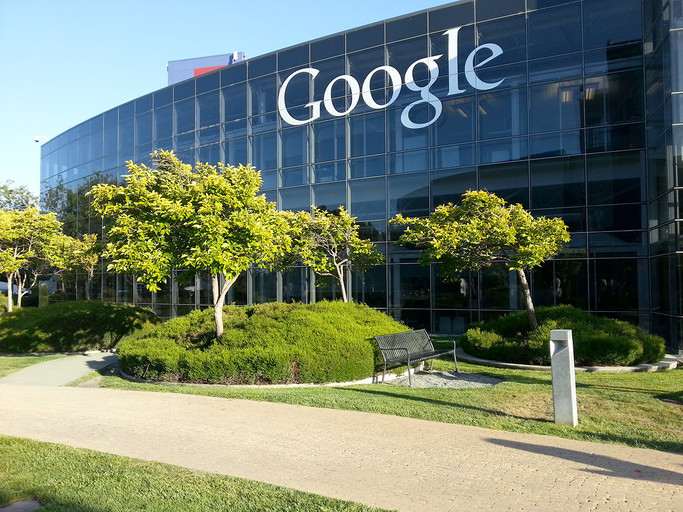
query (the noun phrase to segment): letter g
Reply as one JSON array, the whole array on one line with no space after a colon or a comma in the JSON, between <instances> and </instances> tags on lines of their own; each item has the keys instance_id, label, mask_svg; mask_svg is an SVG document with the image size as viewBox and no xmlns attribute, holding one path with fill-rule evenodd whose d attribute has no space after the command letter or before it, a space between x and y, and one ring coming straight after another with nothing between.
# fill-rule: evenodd
<instances>
[{"instance_id":1,"label":"letter g","mask_svg":"<svg viewBox=\"0 0 683 512\"><path fill-rule=\"evenodd\" d=\"M303 73L308 73L313 80L318 74L319 70L312 68L305 68L292 73L284 82L281 87L278 94L278 110L281 117L286 123L297 126L306 124L320 117L320 100L307 103L305 107L312 107L311 117L304 120L297 120L290 115L285 104L285 93L290 81L297 75Z\"/></svg>"}]
</instances>

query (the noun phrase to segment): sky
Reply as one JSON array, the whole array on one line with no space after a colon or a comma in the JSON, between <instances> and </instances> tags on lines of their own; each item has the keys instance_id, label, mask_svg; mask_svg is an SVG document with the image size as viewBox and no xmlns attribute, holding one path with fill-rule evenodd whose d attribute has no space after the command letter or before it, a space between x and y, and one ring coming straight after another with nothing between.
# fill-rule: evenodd
<instances>
[{"instance_id":1,"label":"sky","mask_svg":"<svg viewBox=\"0 0 683 512\"><path fill-rule=\"evenodd\" d=\"M125 102L167 86L167 61L244 51L249 58L345 30L447 3L448 0L260 0L38 0L0 0L0 184L11 179L15 186L26 185L35 195L39 193L40 145L79 123ZM40 135L41 143L34 142Z\"/></svg>"}]
</instances>

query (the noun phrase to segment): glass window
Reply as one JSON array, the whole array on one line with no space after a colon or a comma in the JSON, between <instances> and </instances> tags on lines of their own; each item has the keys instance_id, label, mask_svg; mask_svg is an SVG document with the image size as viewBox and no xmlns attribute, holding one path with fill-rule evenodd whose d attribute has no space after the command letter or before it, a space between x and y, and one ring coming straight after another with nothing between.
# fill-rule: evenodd
<instances>
[{"instance_id":1,"label":"glass window","mask_svg":"<svg viewBox=\"0 0 683 512\"><path fill-rule=\"evenodd\" d=\"M586 126L592 126L637 121L643 120L644 113L643 92L643 81L642 72L621 72L599 77L586 78L585 85L585 100Z\"/></svg>"},{"instance_id":2,"label":"glass window","mask_svg":"<svg viewBox=\"0 0 683 512\"><path fill-rule=\"evenodd\" d=\"M257 115L269 112L272 112L276 110L277 93L276 88L276 75L271 75L265 77L249 81L250 94L251 98L250 105L250 115Z\"/></svg>"},{"instance_id":3,"label":"glass window","mask_svg":"<svg viewBox=\"0 0 683 512\"><path fill-rule=\"evenodd\" d=\"M514 160L522 160L528 158L528 144L527 137L519 137L515 138L480 142L478 145L479 149L479 164L485 164L503 162Z\"/></svg>"},{"instance_id":4,"label":"glass window","mask_svg":"<svg viewBox=\"0 0 683 512\"><path fill-rule=\"evenodd\" d=\"M337 161L335 162L331 162L313 165L313 178L315 183L321 183L340 180L344 180L346 177L346 161Z\"/></svg>"},{"instance_id":5,"label":"glass window","mask_svg":"<svg viewBox=\"0 0 683 512\"><path fill-rule=\"evenodd\" d=\"M474 22L474 2L463 2L458 5L453 5L429 12L429 26L431 31L439 31L452 28L456 19L458 25L464 25Z\"/></svg>"},{"instance_id":6,"label":"glass window","mask_svg":"<svg viewBox=\"0 0 683 512\"><path fill-rule=\"evenodd\" d=\"M569 131L567 132L554 133L532 136L530 138L530 156L533 158L579 154L583 153L584 144L583 135L583 131Z\"/></svg>"},{"instance_id":7,"label":"glass window","mask_svg":"<svg viewBox=\"0 0 683 512\"><path fill-rule=\"evenodd\" d=\"M332 183L319 185L315 185L312 187L313 195L313 204L322 209L332 212L338 211L340 205L346 208L346 182L338 182L336 183Z\"/></svg>"},{"instance_id":8,"label":"glass window","mask_svg":"<svg viewBox=\"0 0 683 512\"><path fill-rule=\"evenodd\" d=\"M353 159L349 161L350 171L350 178L361 178L384 175L386 172L386 159L385 155L372 156L374 157Z\"/></svg>"},{"instance_id":9,"label":"glass window","mask_svg":"<svg viewBox=\"0 0 683 512\"><path fill-rule=\"evenodd\" d=\"M220 144L212 144L210 145L203 146L198 149L198 160L204 163L208 163L212 165L216 165L221 159L220 154Z\"/></svg>"},{"instance_id":10,"label":"glass window","mask_svg":"<svg viewBox=\"0 0 683 512\"><path fill-rule=\"evenodd\" d=\"M294 167L278 171L280 178L280 187L288 187L309 184L308 175L308 169L305 165L300 167Z\"/></svg>"},{"instance_id":11,"label":"glass window","mask_svg":"<svg viewBox=\"0 0 683 512\"><path fill-rule=\"evenodd\" d=\"M251 160L252 165L257 169L262 170L266 170L275 169L277 166L277 136L275 132L264 134L250 137L252 159Z\"/></svg>"},{"instance_id":12,"label":"glass window","mask_svg":"<svg viewBox=\"0 0 683 512\"><path fill-rule=\"evenodd\" d=\"M638 286L639 284L648 282L647 259L610 259L601 259L591 260L591 300L595 309L603 311L619 311L643 309L647 309L648 303L648 286Z\"/></svg>"},{"instance_id":13,"label":"glass window","mask_svg":"<svg viewBox=\"0 0 683 512\"><path fill-rule=\"evenodd\" d=\"M233 140L223 143L224 149L224 159L227 164L236 165L242 164L245 165L248 163L247 154L247 139L245 138Z\"/></svg>"},{"instance_id":14,"label":"glass window","mask_svg":"<svg viewBox=\"0 0 683 512\"><path fill-rule=\"evenodd\" d=\"M343 54L345 49L345 36L342 34L336 36L330 37L311 43L311 61L316 61L335 56Z\"/></svg>"},{"instance_id":15,"label":"glass window","mask_svg":"<svg viewBox=\"0 0 683 512\"><path fill-rule=\"evenodd\" d=\"M429 170L429 166L430 154L428 150L421 150L402 153L389 154L388 167L389 173L394 174L407 173L412 172Z\"/></svg>"},{"instance_id":16,"label":"glass window","mask_svg":"<svg viewBox=\"0 0 683 512\"><path fill-rule=\"evenodd\" d=\"M616 231L627 230L632 231L647 228L645 217L645 206L641 205L618 205L595 207L588 208L588 225L590 231Z\"/></svg>"},{"instance_id":17,"label":"glass window","mask_svg":"<svg viewBox=\"0 0 683 512\"><path fill-rule=\"evenodd\" d=\"M427 266L413 264L389 265L390 281L391 284L389 301L391 306L405 308L429 308L430 304L430 268Z\"/></svg>"},{"instance_id":18,"label":"glass window","mask_svg":"<svg viewBox=\"0 0 683 512\"><path fill-rule=\"evenodd\" d=\"M195 128L195 101L193 97L175 104L175 123L176 133L182 133L194 130Z\"/></svg>"},{"instance_id":19,"label":"glass window","mask_svg":"<svg viewBox=\"0 0 683 512\"><path fill-rule=\"evenodd\" d=\"M119 151L123 149L130 148L134 146L134 118L129 118L124 120L119 123Z\"/></svg>"},{"instance_id":20,"label":"glass window","mask_svg":"<svg viewBox=\"0 0 683 512\"><path fill-rule=\"evenodd\" d=\"M173 86L174 94L174 101L178 102L178 101L186 99L194 96L195 92L195 80L187 80L189 81L182 82L178 84Z\"/></svg>"},{"instance_id":21,"label":"glass window","mask_svg":"<svg viewBox=\"0 0 683 512\"><path fill-rule=\"evenodd\" d=\"M281 70L287 69L302 65L307 65L309 60L309 45L306 44L279 52L278 57L278 69Z\"/></svg>"},{"instance_id":22,"label":"glass window","mask_svg":"<svg viewBox=\"0 0 683 512\"><path fill-rule=\"evenodd\" d=\"M604 74L624 70L641 68L643 59L643 45L639 41L638 43L628 44L617 46L610 46L596 50L584 52L585 70L586 75L597 74Z\"/></svg>"},{"instance_id":23,"label":"glass window","mask_svg":"<svg viewBox=\"0 0 683 512\"><path fill-rule=\"evenodd\" d=\"M582 75L583 61L581 52L570 54L540 59L529 62L529 82L534 83L579 77Z\"/></svg>"},{"instance_id":24,"label":"glass window","mask_svg":"<svg viewBox=\"0 0 683 512\"><path fill-rule=\"evenodd\" d=\"M426 13L406 17L395 21L390 21L386 23L386 33L387 41L395 41L408 38L420 34L425 33L427 29L427 17Z\"/></svg>"},{"instance_id":25,"label":"glass window","mask_svg":"<svg viewBox=\"0 0 683 512\"><path fill-rule=\"evenodd\" d=\"M163 106L168 105L173 102L173 87L167 87L167 88L156 91L153 96L154 98L154 107L157 108Z\"/></svg>"},{"instance_id":26,"label":"glass window","mask_svg":"<svg viewBox=\"0 0 683 512\"><path fill-rule=\"evenodd\" d=\"M370 240L374 242L381 242L387 240L387 225L386 221L368 221L364 222L359 222L359 235L361 238Z\"/></svg>"},{"instance_id":27,"label":"glass window","mask_svg":"<svg viewBox=\"0 0 683 512\"><path fill-rule=\"evenodd\" d=\"M246 83L239 84L222 89L224 101L224 117L226 122L247 117L246 106Z\"/></svg>"},{"instance_id":28,"label":"glass window","mask_svg":"<svg viewBox=\"0 0 683 512\"><path fill-rule=\"evenodd\" d=\"M358 116L350 118L350 154L352 157L376 154L385 152L385 119L384 112L375 112L375 113Z\"/></svg>"},{"instance_id":29,"label":"glass window","mask_svg":"<svg viewBox=\"0 0 683 512\"><path fill-rule=\"evenodd\" d=\"M425 216L429 214L429 175L426 173L418 173L405 176L394 176L390 177L388 182L389 192L389 216L392 217L399 213L412 217L421 216Z\"/></svg>"},{"instance_id":30,"label":"glass window","mask_svg":"<svg viewBox=\"0 0 683 512\"><path fill-rule=\"evenodd\" d=\"M495 43L505 50L502 54L495 59L495 65L501 65L526 60L527 49L526 32L526 21L524 15L517 15L493 21L477 24L478 40L478 44L491 43ZM491 0L491 4L508 7L517 2L517 0L507 0L503 2L499 0ZM482 51L477 56L476 63L490 56L490 52ZM477 17L480 18L482 3L478 1L477 6ZM525 0L521 0L522 6Z\"/></svg>"},{"instance_id":31,"label":"glass window","mask_svg":"<svg viewBox=\"0 0 683 512\"><path fill-rule=\"evenodd\" d=\"M554 218L558 217L562 218L565 223L568 227L570 232L574 233L586 231L586 212L585 208L557 208L553 209L535 209L531 211L534 216L543 216L549 218ZM575 237L572 234L572 239Z\"/></svg>"},{"instance_id":32,"label":"glass window","mask_svg":"<svg viewBox=\"0 0 683 512\"><path fill-rule=\"evenodd\" d=\"M429 144L429 130L425 129L416 129L406 128L401 122L402 110L391 110L387 112L388 126L388 135L389 151L401 151L427 147Z\"/></svg>"},{"instance_id":33,"label":"glass window","mask_svg":"<svg viewBox=\"0 0 683 512\"><path fill-rule=\"evenodd\" d=\"M241 119L234 121L230 122L223 125L226 140L246 136L247 132L247 119Z\"/></svg>"},{"instance_id":34,"label":"glass window","mask_svg":"<svg viewBox=\"0 0 683 512\"><path fill-rule=\"evenodd\" d=\"M127 119L134 115L135 105L134 100L123 105L118 108L119 112L119 120ZM72 130L66 135L76 136L76 130Z\"/></svg>"},{"instance_id":35,"label":"glass window","mask_svg":"<svg viewBox=\"0 0 683 512\"><path fill-rule=\"evenodd\" d=\"M463 145L434 148L431 150L434 169L475 165L475 144L463 144Z\"/></svg>"},{"instance_id":36,"label":"glass window","mask_svg":"<svg viewBox=\"0 0 683 512\"><path fill-rule=\"evenodd\" d=\"M273 112L268 113L255 116L249 118L249 124L251 128L251 132L254 134L269 131L275 130L277 126L277 113Z\"/></svg>"},{"instance_id":37,"label":"glass window","mask_svg":"<svg viewBox=\"0 0 683 512\"><path fill-rule=\"evenodd\" d=\"M634 124L628 124L612 126L594 128L586 130L586 153L644 148L645 144L645 127L644 123L636 123Z\"/></svg>"},{"instance_id":38,"label":"glass window","mask_svg":"<svg viewBox=\"0 0 683 512\"><path fill-rule=\"evenodd\" d=\"M199 112L199 128L218 124L220 120L219 92L218 90L198 96L197 99L197 104Z\"/></svg>"},{"instance_id":39,"label":"glass window","mask_svg":"<svg viewBox=\"0 0 683 512\"><path fill-rule=\"evenodd\" d=\"M299 187L287 188L279 190L279 206L281 210L300 211L310 211L310 204L311 206L309 186L301 186Z\"/></svg>"},{"instance_id":40,"label":"glass window","mask_svg":"<svg viewBox=\"0 0 683 512\"><path fill-rule=\"evenodd\" d=\"M169 138L173 133L173 105L168 105L154 110L154 139Z\"/></svg>"},{"instance_id":41,"label":"glass window","mask_svg":"<svg viewBox=\"0 0 683 512\"><path fill-rule=\"evenodd\" d=\"M258 77L276 72L276 54L271 54L260 57L248 59L247 63L248 75L250 79L256 77Z\"/></svg>"},{"instance_id":42,"label":"glass window","mask_svg":"<svg viewBox=\"0 0 683 512\"><path fill-rule=\"evenodd\" d=\"M380 23L372 26L363 28L346 33L346 48L348 52L352 52L358 50L374 46L382 45L384 42L384 25Z\"/></svg>"},{"instance_id":43,"label":"glass window","mask_svg":"<svg viewBox=\"0 0 683 512\"><path fill-rule=\"evenodd\" d=\"M305 164L308 164L308 126L303 126L295 128L281 131L280 134L281 138L282 166L287 167Z\"/></svg>"},{"instance_id":44,"label":"glass window","mask_svg":"<svg viewBox=\"0 0 683 512\"><path fill-rule=\"evenodd\" d=\"M195 132L189 132L175 137L175 147L176 151L186 150L195 146Z\"/></svg>"},{"instance_id":45,"label":"glass window","mask_svg":"<svg viewBox=\"0 0 683 512\"><path fill-rule=\"evenodd\" d=\"M387 44L388 64L397 69L403 77L406 71L414 62L427 56L427 49L428 41L426 36L423 36L396 43ZM413 73L416 83L421 84L429 79L429 72L426 65L420 65L415 67Z\"/></svg>"},{"instance_id":46,"label":"glass window","mask_svg":"<svg viewBox=\"0 0 683 512\"><path fill-rule=\"evenodd\" d=\"M477 291L477 273L465 272L458 275L445 275L442 264L436 264L432 266L434 270L433 293L434 307L438 308L461 309L465 309L476 308L478 295Z\"/></svg>"},{"instance_id":47,"label":"glass window","mask_svg":"<svg viewBox=\"0 0 683 512\"><path fill-rule=\"evenodd\" d=\"M199 76L196 80L196 92L198 95L203 93L217 89L220 87L220 73L214 72L210 72Z\"/></svg>"},{"instance_id":48,"label":"glass window","mask_svg":"<svg viewBox=\"0 0 683 512\"><path fill-rule=\"evenodd\" d=\"M522 302L516 300L517 293L516 278L516 272L508 270L506 266L501 264L495 264L480 271L481 287L481 308L486 309L517 309L522 307Z\"/></svg>"},{"instance_id":49,"label":"glass window","mask_svg":"<svg viewBox=\"0 0 683 512\"><path fill-rule=\"evenodd\" d=\"M251 268L249 272L252 282L252 302L258 304L258 303L275 302L277 299L277 273L260 268Z\"/></svg>"},{"instance_id":50,"label":"glass window","mask_svg":"<svg viewBox=\"0 0 683 512\"><path fill-rule=\"evenodd\" d=\"M380 66L384 65L385 61L385 51L383 46L353 53L348 56L349 68L349 73L358 80L360 84L371 71ZM373 90L385 87L386 77L385 73L378 72L374 74L371 79L370 86Z\"/></svg>"},{"instance_id":51,"label":"glass window","mask_svg":"<svg viewBox=\"0 0 683 512\"><path fill-rule=\"evenodd\" d=\"M199 145L204 145L219 142L220 138L220 128L218 125L198 131L198 137Z\"/></svg>"},{"instance_id":52,"label":"glass window","mask_svg":"<svg viewBox=\"0 0 683 512\"><path fill-rule=\"evenodd\" d=\"M636 41L642 38L642 2L635 0L588 0L583 3L584 33L584 47L588 49L615 45L620 43Z\"/></svg>"},{"instance_id":53,"label":"glass window","mask_svg":"<svg viewBox=\"0 0 683 512\"><path fill-rule=\"evenodd\" d=\"M529 13L528 18L528 36L529 58L534 59L567 53L578 52L582 50L581 4L577 3L562 6Z\"/></svg>"},{"instance_id":54,"label":"glass window","mask_svg":"<svg viewBox=\"0 0 683 512\"><path fill-rule=\"evenodd\" d=\"M503 2L499 0L478 0L476 13L478 21L500 17L525 11L525 4L524 0L507 0Z\"/></svg>"},{"instance_id":55,"label":"glass window","mask_svg":"<svg viewBox=\"0 0 683 512\"><path fill-rule=\"evenodd\" d=\"M153 97L150 93L150 95L144 96L135 100L135 110L136 114L140 114L148 111L152 109L153 101Z\"/></svg>"},{"instance_id":56,"label":"glass window","mask_svg":"<svg viewBox=\"0 0 683 512\"><path fill-rule=\"evenodd\" d=\"M526 89L512 89L479 95L478 100L479 135L481 139L496 138L527 134L527 114Z\"/></svg>"},{"instance_id":57,"label":"glass window","mask_svg":"<svg viewBox=\"0 0 683 512\"><path fill-rule=\"evenodd\" d=\"M314 161L321 162L344 158L345 154L345 121L341 119L323 123L317 123L313 125L314 149Z\"/></svg>"},{"instance_id":58,"label":"glass window","mask_svg":"<svg viewBox=\"0 0 683 512\"><path fill-rule=\"evenodd\" d=\"M135 133L136 145L139 145L151 143L152 139L152 112L147 112L143 114L136 117L136 124Z\"/></svg>"},{"instance_id":59,"label":"glass window","mask_svg":"<svg viewBox=\"0 0 683 512\"><path fill-rule=\"evenodd\" d=\"M583 89L581 81L573 81L547 84L536 86L530 88L531 132L535 133L549 131L555 131L581 128L583 119Z\"/></svg>"},{"instance_id":60,"label":"glass window","mask_svg":"<svg viewBox=\"0 0 683 512\"><path fill-rule=\"evenodd\" d=\"M383 265L378 265L370 268L362 273L354 272L352 275L353 282L352 287L352 295L354 300L360 303L376 308L385 308L387 303L386 296L386 267Z\"/></svg>"},{"instance_id":61,"label":"glass window","mask_svg":"<svg viewBox=\"0 0 683 512\"><path fill-rule=\"evenodd\" d=\"M547 159L531 162L531 177L532 195L531 208L542 208L576 206L585 205L585 180L584 157L570 157Z\"/></svg>"},{"instance_id":62,"label":"glass window","mask_svg":"<svg viewBox=\"0 0 683 512\"><path fill-rule=\"evenodd\" d=\"M241 63L236 63L227 67L222 69L220 73L221 75L221 86L223 87L227 86L246 80L247 65L246 61Z\"/></svg>"},{"instance_id":63,"label":"glass window","mask_svg":"<svg viewBox=\"0 0 683 512\"><path fill-rule=\"evenodd\" d=\"M644 200L645 188L643 182L645 174L645 164L643 151L593 155L587 156L588 203L592 205L597 204L625 203L638 202Z\"/></svg>"},{"instance_id":64,"label":"glass window","mask_svg":"<svg viewBox=\"0 0 683 512\"><path fill-rule=\"evenodd\" d=\"M450 203L456 204L460 203L462 194L468 190L474 190L477 188L476 183L476 173L474 167L464 167L466 168L449 169L431 172L431 180L432 210L438 206L443 204Z\"/></svg>"},{"instance_id":65,"label":"glass window","mask_svg":"<svg viewBox=\"0 0 683 512\"><path fill-rule=\"evenodd\" d=\"M475 104L474 97L470 96L464 97L460 96L443 101L443 112L439 119L432 125L434 144L439 145L456 144L475 140Z\"/></svg>"},{"instance_id":66,"label":"glass window","mask_svg":"<svg viewBox=\"0 0 683 512\"><path fill-rule=\"evenodd\" d=\"M386 197L385 182L384 178L369 178L371 179L356 180L349 182L350 192L350 214L360 220L386 219Z\"/></svg>"},{"instance_id":67,"label":"glass window","mask_svg":"<svg viewBox=\"0 0 683 512\"><path fill-rule=\"evenodd\" d=\"M331 81L339 76L346 74L346 62L344 57L340 56L315 63L313 67L319 71L313 83L313 95L315 100L322 100L326 89ZM346 82L342 81L338 81L332 89L331 94L334 98L345 96L347 92ZM305 83L307 84L311 81L307 75L303 75L297 82L297 84ZM345 110L342 104L334 103L340 111ZM362 83L362 77L357 77L360 83Z\"/></svg>"},{"instance_id":68,"label":"glass window","mask_svg":"<svg viewBox=\"0 0 683 512\"><path fill-rule=\"evenodd\" d=\"M308 269L301 267L292 267L282 272L282 301L286 303L295 302L308 303L308 291L309 287L308 274Z\"/></svg>"},{"instance_id":69,"label":"glass window","mask_svg":"<svg viewBox=\"0 0 683 512\"><path fill-rule=\"evenodd\" d=\"M510 203L520 203L527 209L529 202L528 195L529 189L528 162L515 162L513 163L499 164L480 167L479 174L479 188L496 194Z\"/></svg>"}]
</instances>

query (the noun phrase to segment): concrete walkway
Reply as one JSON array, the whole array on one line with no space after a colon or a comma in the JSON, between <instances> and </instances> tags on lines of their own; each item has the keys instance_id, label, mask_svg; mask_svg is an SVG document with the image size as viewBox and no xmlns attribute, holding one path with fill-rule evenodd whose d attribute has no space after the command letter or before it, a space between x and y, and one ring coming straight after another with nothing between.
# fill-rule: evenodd
<instances>
[{"instance_id":1,"label":"concrete walkway","mask_svg":"<svg viewBox=\"0 0 683 512\"><path fill-rule=\"evenodd\" d=\"M164 393L152 393L103 389L11 385L0 382L0 434L47 441L255 480L399 511L445 511L459 509L497 511L683 511L683 456L656 451L505 432L389 416L270 403Z\"/></svg>"},{"instance_id":2,"label":"concrete walkway","mask_svg":"<svg viewBox=\"0 0 683 512\"><path fill-rule=\"evenodd\" d=\"M64 386L92 372L117 363L117 356L109 352L89 352L81 354L77 354L62 358L39 363L22 369L0 379L0 384L31 386Z\"/></svg>"}]
</instances>

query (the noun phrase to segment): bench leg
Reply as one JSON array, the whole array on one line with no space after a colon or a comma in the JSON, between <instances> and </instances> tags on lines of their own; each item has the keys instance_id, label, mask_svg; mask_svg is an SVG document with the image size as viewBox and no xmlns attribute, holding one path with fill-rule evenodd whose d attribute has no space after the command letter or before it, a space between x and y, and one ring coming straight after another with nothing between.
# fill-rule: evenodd
<instances>
[{"instance_id":1,"label":"bench leg","mask_svg":"<svg viewBox=\"0 0 683 512\"><path fill-rule=\"evenodd\" d=\"M381 383L383 384L385 379L385 375L387 367L387 365L385 361L384 366L382 378L382 382Z\"/></svg>"},{"instance_id":2,"label":"bench leg","mask_svg":"<svg viewBox=\"0 0 683 512\"><path fill-rule=\"evenodd\" d=\"M456 373L460 373L459 372L455 350L454 350L453 354L455 366L455 369Z\"/></svg>"},{"instance_id":3,"label":"bench leg","mask_svg":"<svg viewBox=\"0 0 683 512\"><path fill-rule=\"evenodd\" d=\"M411 369L411 365L409 357L408 359L408 364L407 369L408 367L409 386L412 387L412 382Z\"/></svg>"}]
</instances>

